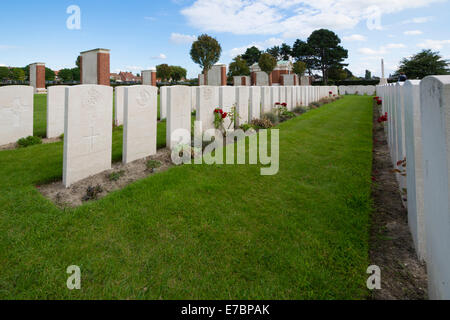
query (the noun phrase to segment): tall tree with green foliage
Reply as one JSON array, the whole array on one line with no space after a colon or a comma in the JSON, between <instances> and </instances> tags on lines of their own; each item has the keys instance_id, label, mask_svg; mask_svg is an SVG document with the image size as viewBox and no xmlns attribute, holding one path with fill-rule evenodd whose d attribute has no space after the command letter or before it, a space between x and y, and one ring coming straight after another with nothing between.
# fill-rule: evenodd
<instances>
[{"instance_id":1,"label":"tall tree with green foliage","mask_svg":"<svg viewBox=\"0 0 450 320\"><path fill-rule=\"evenodd\" d=\"M75 81L79 82L80 80L80 68L76 67L72 69L71 68L72 73L73 81Z\"/></svg>"},{"instance_id":2,"label":"tall tree with green foliage","mask_svg":"<svg viewBox=\"0 0 450 320\"><path fill-rule=\"evenodd\" d=\"M365 73L365 80L371 80L372 78L372 74L370 70L366 70Z\"/></svg>"},{"instance_id":3,"label":"tall tree with green foliage","mask_svg":"<svg viewBox=\"0 0 450 320\"><path fill-rule=\"evenodd\" d=\"M236 56L230 64L229 66L228 77L231 78L235 76L246 76L250 75L250 69L247 61L242 58L241 56ZM259 60L255 62L257 62L260 60L258 59Z\"/></svg>"},{"instance_id":4,"label":"tall tree with green foliage","mask_svg":"<svg viewBox=\"0 0 450 320\"><path fill-rule=\"evenodd\" d=\"M156 74L157 78L159 78L163 81L168 81L171 77L172 70L170 66L167 64L161 64L157 66L156 67Z\"/></svg>"},{"instance_id":5,"label":"tall tree with green foliage","mask_svg":"<svg viewBox=\"0 0 450 320\"><path fill-rule=\"evenodd\" d=\"M307 42L297 39L294 44L292 48L292 57L297 61L301 61L305 63L309 75L312 75L312 71L314 67L314 50L309 46Z\"/></svg>"},{"instance_id":6,"label":"tall tree with green foliage","mask_svg":"<svg viewBox=\"0 0 450 320\"><path fill-rule=\"evenodd\" d=\"M65 68L60 70L58 76L62 81L66 83L74 80L73 73L72 69L69 69Z\"/></svg>"},{"instance_id":7,"label":"tall tree with green foliage","mask_svg":"<svg viewBox=\"0 0 450 320\"><path fill-rule=\"evenodd\" d=\"M0 67L0 81L6 80L10 79L10 71L8 67Z\"/></svg>"},{"instance_id":8,"label":"tall tree with green foliage","mask_svg":"<svg viewBox=\"0 0 450 320\"><path fill-rule=\"evenodd\" d=\"M260 69L264 72L266 72L269 78L269 85L271 85L270 75L273 71L275 68L277 64L277 60L272 55L268 53L265 53L260 56L259 63L258 62Z\"/></svg>"},{"instance_id":9,"label":"tall tree with green foliage","mask_svg":"<svg viewBox=\"0 0 450 320\"><path fill-rule=\"evenodd\" d=\"M18 81L24 81L25 79L25 73L23 69L21 68L13 68L11 71L11 80Z\"/></svg>"},{"instance_id":10,"label":"tall tree with green foliage","mask_svg":"<svg viewBox=\"0 0 450 320\"><path fill-rule=\"evenodd\" d=\"M294 63L293 68L293 72L296 74L300 77L304 75L307 67L305 62L301 61L298 61Z\"/></svg>"},{"instance_id":11,"label":"tall tree with green foliage","mask_svg":"<svg viewBox=\"0 0 450 320\"><path fill-rule=\"evenodd\" d=\"M248 66L252 66L254 63L258 63L260 57L262 53L257 47L253 46L253 47L248 48L244 54L240 57L246 62Z\"/></svg>"},{"instance_id":12,"label":"tall tree with green foliage","mask_svg":"<svg viewBox=\"0 0 450 320\"><path fill-rule=\"evenodd\" d=\"M219 61L222 51L222 49L219 43L215 38L211 37L206 34L202 34L204 35L199 36L197 40L193 42L190 53L192 60L202 68L205 76L205 81L208 72L212 67L215 64Z\"/></svg>"},{"instance_id":13,"label":"tall tree with green foliage","mask_svg":"<svg viewBox=\"0 0 450 320\"><path fill-rule=\"evenodd\" d=\"M280 55L281 59L285 61L289 61L292 55L292 48L288 45L285 43L283 43L280 48Z\"/></svg>"},{"instance_id":14,"label":"tall tree with green foliage","mask_svg":"<svg viewBox=\"0 0 450 320\"><path fill-rule=\"evenodd\" d=\"M348 51L341 46L340 47L341 39L333 32L326 29L321 29L313 32L308 39L307 44L313 51L313 69L321 70L323 78L324 84L328 84L328 70L331 68L341 68L348 65L343 63L344 60L348 58Z\"/></svg>"},{"instance_id":15,"label":"tall tree with green foliage","mask_svg":"<svg viewBox=\"0 0 450 320\"><path fill-rule=\"evenodd\" d=\"M281 59L281 48L278 46L274 46L274 47L267 49L266 52L267 53L271 55L278 61Z\"/></svg>"},{"instance_id":16,"label":"tall tree with green foliage","mask_svg":"<svg viewBox=\"0 0 450 320\"><path fill-rule=\"evenodd\" d=\"M54 81L55 79L55 72L49 68L45 68L45 80L48 81Z\"/></svg>"},{"instance_id":17,"label":"tall tree with green foliage","mask_svg":"<svg viewBox=\"0 0 450 320\"><path fill-rule=\"evenodd\" d=\"M405 58L400 62L400 66L396 74L397 75L403 72L410 79L422 79L427 76L432 75L445 75L450 74L449 65L449 61L443 59L439 52L434 52L431 50L424 50L409 58Z\"/></svg>"},{"instance_id":18,"label":"tall tree with green foliage","mask_svg":"<svg viewBox=\"0 0 450 320\"><path fill-rule=\"evenodd\" d=\"M187 72L188 71L180 66L171 66L171 77L173 82L179 82L181 79L186 78Z\"/></svg>"}]
</instances>

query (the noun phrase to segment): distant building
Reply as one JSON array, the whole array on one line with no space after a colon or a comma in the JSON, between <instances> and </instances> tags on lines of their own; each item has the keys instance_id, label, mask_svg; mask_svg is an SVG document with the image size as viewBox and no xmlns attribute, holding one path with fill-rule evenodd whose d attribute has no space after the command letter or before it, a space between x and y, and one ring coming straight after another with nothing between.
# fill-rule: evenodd
<instances>
[{"instance_id":1,"label":"distant building","mask_svg":"<svg viewBox=\"0 0 450 320\"><path fill-rule=\"evenodd\" d=\"M110 76L110 80L114 81L115 82L137 83L141 83L142 82L142 78L135 75L130 72L122 72L118 73L111 73Z\"/></svg>"}]
</instances>

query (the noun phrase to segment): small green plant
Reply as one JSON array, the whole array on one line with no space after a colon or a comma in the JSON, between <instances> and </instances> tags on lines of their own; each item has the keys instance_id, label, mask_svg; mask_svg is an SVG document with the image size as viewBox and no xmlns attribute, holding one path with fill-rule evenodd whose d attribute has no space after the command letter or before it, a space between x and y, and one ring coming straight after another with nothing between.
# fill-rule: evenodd
<instances>
[{"instance_id":1,"label":"small green plant","mask_svg":"<svg viewBox=\"0 0 450 320\"><path fill-rule=\"evenodd\" d=\"M149 160L146 165L148 170L152 171L152 172L156 169L161 167L161 162L154 160Z\"/></svg>"},{"instance_id":2,"label":"small green plant","mask_svg":"<svg viewBox=\"0 0 450 320\"><path fill-rule=\"evenodd\" d=\"M89 186L86 191L86 195L81 199L86 202L86 201L95 200L99 197L97 196L103 192L103 188L99 185L98 185L94 187L93 186Z\"/></svg>"},{"instance_id":3,"label":"small green plant","mask_svg":"<svg viewBox=\"0 0 450 320\"><path fill-rule=\"evenodd\" d=\"M111 173L109 176L109 180L112 181L117 181L126 173L123 170L122 171L116 172Z\"/></svg>"},{"instance_id":4,"label":"small green plant","mask_svg":"<svg viewBox=\"0 0 450 320\"><path fill-rule=\"evenodd\" d=\"M33 145L37 145L42 144L42 139L39 137L30 136L26 138L19 139L17 143L20 149L21 148L25 148Z\"/></svg>"},{"instance_id":5,"label":"small green plant","mask_svg":"<svg viewBox=\"0 0 450 320\"><path fill-rule=\"evenodd\" d=\"M240 126L240 130L241 129L245 132L253 128L253 125L249 124L244 124Z\"/></svg>"},{"instance_id":6,"label":"small green plant","mask_svg":"<svg viewBox=\"0 0 450 320\"><path fill-rule=\"evenodd\" d=\"M261 119L254 119L251 123L252 127L256 129L268 129L273 127L274 126L272 122L268 118L265 118Z\"/></svg>"},{"instance_id":7,"label":"small green plant","mask_svg":"<svg viewBox=\"0 0 450 320\"><path fill-rule=\"evenodd\" d=\"M60 135L59 138L60 140L64 140L64 133Z\"/></svg>"}]
</instances>

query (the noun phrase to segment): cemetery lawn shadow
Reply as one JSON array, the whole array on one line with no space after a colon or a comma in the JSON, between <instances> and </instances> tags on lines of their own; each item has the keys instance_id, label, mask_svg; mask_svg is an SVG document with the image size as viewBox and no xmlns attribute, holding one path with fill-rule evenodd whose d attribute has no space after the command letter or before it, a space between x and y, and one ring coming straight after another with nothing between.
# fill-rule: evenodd
<instances>
[{"instance_id":1,"label":"cemetery lawn shadow","mask_svg":"<svg viewBox=\"0 0 450 320\"><path fill-rule=\"evenodd\" d=\"M369 295L366 284L369 261L369 218L371 210L372 130L372 97L348 96L280 125L280 172L274 176L260 176L260 165L183 165L139 181L96 202L90 202L78 208L61 210L39 193L35 185L61 180L63 143L56 143L0 152L0 299L366 299ZM74 264L81 268L81 290L68 291L66 268ZM116 128L113 137L113 160L121 159L122 132ZM165 140L165 122L158 125L158 146Z\"/></svg>"}]
</instances>

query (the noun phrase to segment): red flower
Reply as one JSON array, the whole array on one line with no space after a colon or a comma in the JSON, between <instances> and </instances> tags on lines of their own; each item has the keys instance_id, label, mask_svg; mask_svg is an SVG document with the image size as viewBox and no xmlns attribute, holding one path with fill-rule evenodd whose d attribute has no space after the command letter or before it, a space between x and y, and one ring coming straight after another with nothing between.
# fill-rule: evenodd
<instances>
[{"instance_id":1,"label":"red flower","mask_svg":"<svg viewBox=\"0 0 450 320\"><path fill-rule=\"evenodd\" d=\"M276 103L274 104L276 105L280 105L282 104L278 102Z\"/></svg>"},{"instance_id":2,"label":"red flower","mask_svg":"<svg viewBox=\"0 0 450 320\"><path fill-rule=\"evenodd\" d=\"M330 90L329 95L332 95L334 93L331 91Z\"/></svg>"},{"instance_id":3,"label":"red flower","mask_svg":"<svg viewBox=\"0 0 450 320\"><path fill-rule=\"evenodd\" d=\"M282 106L287 107L287 103L282 103Z\"/></svg>"},{"instance_id":4,"label":"red flower","mask_svg":"<svg viewBox=\"0 0 450 320\"><path fill-rule=\"evenodd\" d=\"M227 114L226 112L222 114L222 118L224 119L228 116L228 112Z\"/></svg>"},{"instance_id":5,"label":"red flower","mask_svg":"<svg viewBox=\"0 0 450 320\"><path fill-rule=\"evenodd\" d=\"M377 100L377 104L380 105L382 105L382 100Z\"/></svg>"},{"instance_id":6,"label":"red flower","mask_svg":"<svg viewBox=\"0 0 450 320\"><path fill-rule=\"evenodd\" d=\"M380 100L381 99L377 96L372 99L376 100Z\"/></svg>"}]
</instances>

